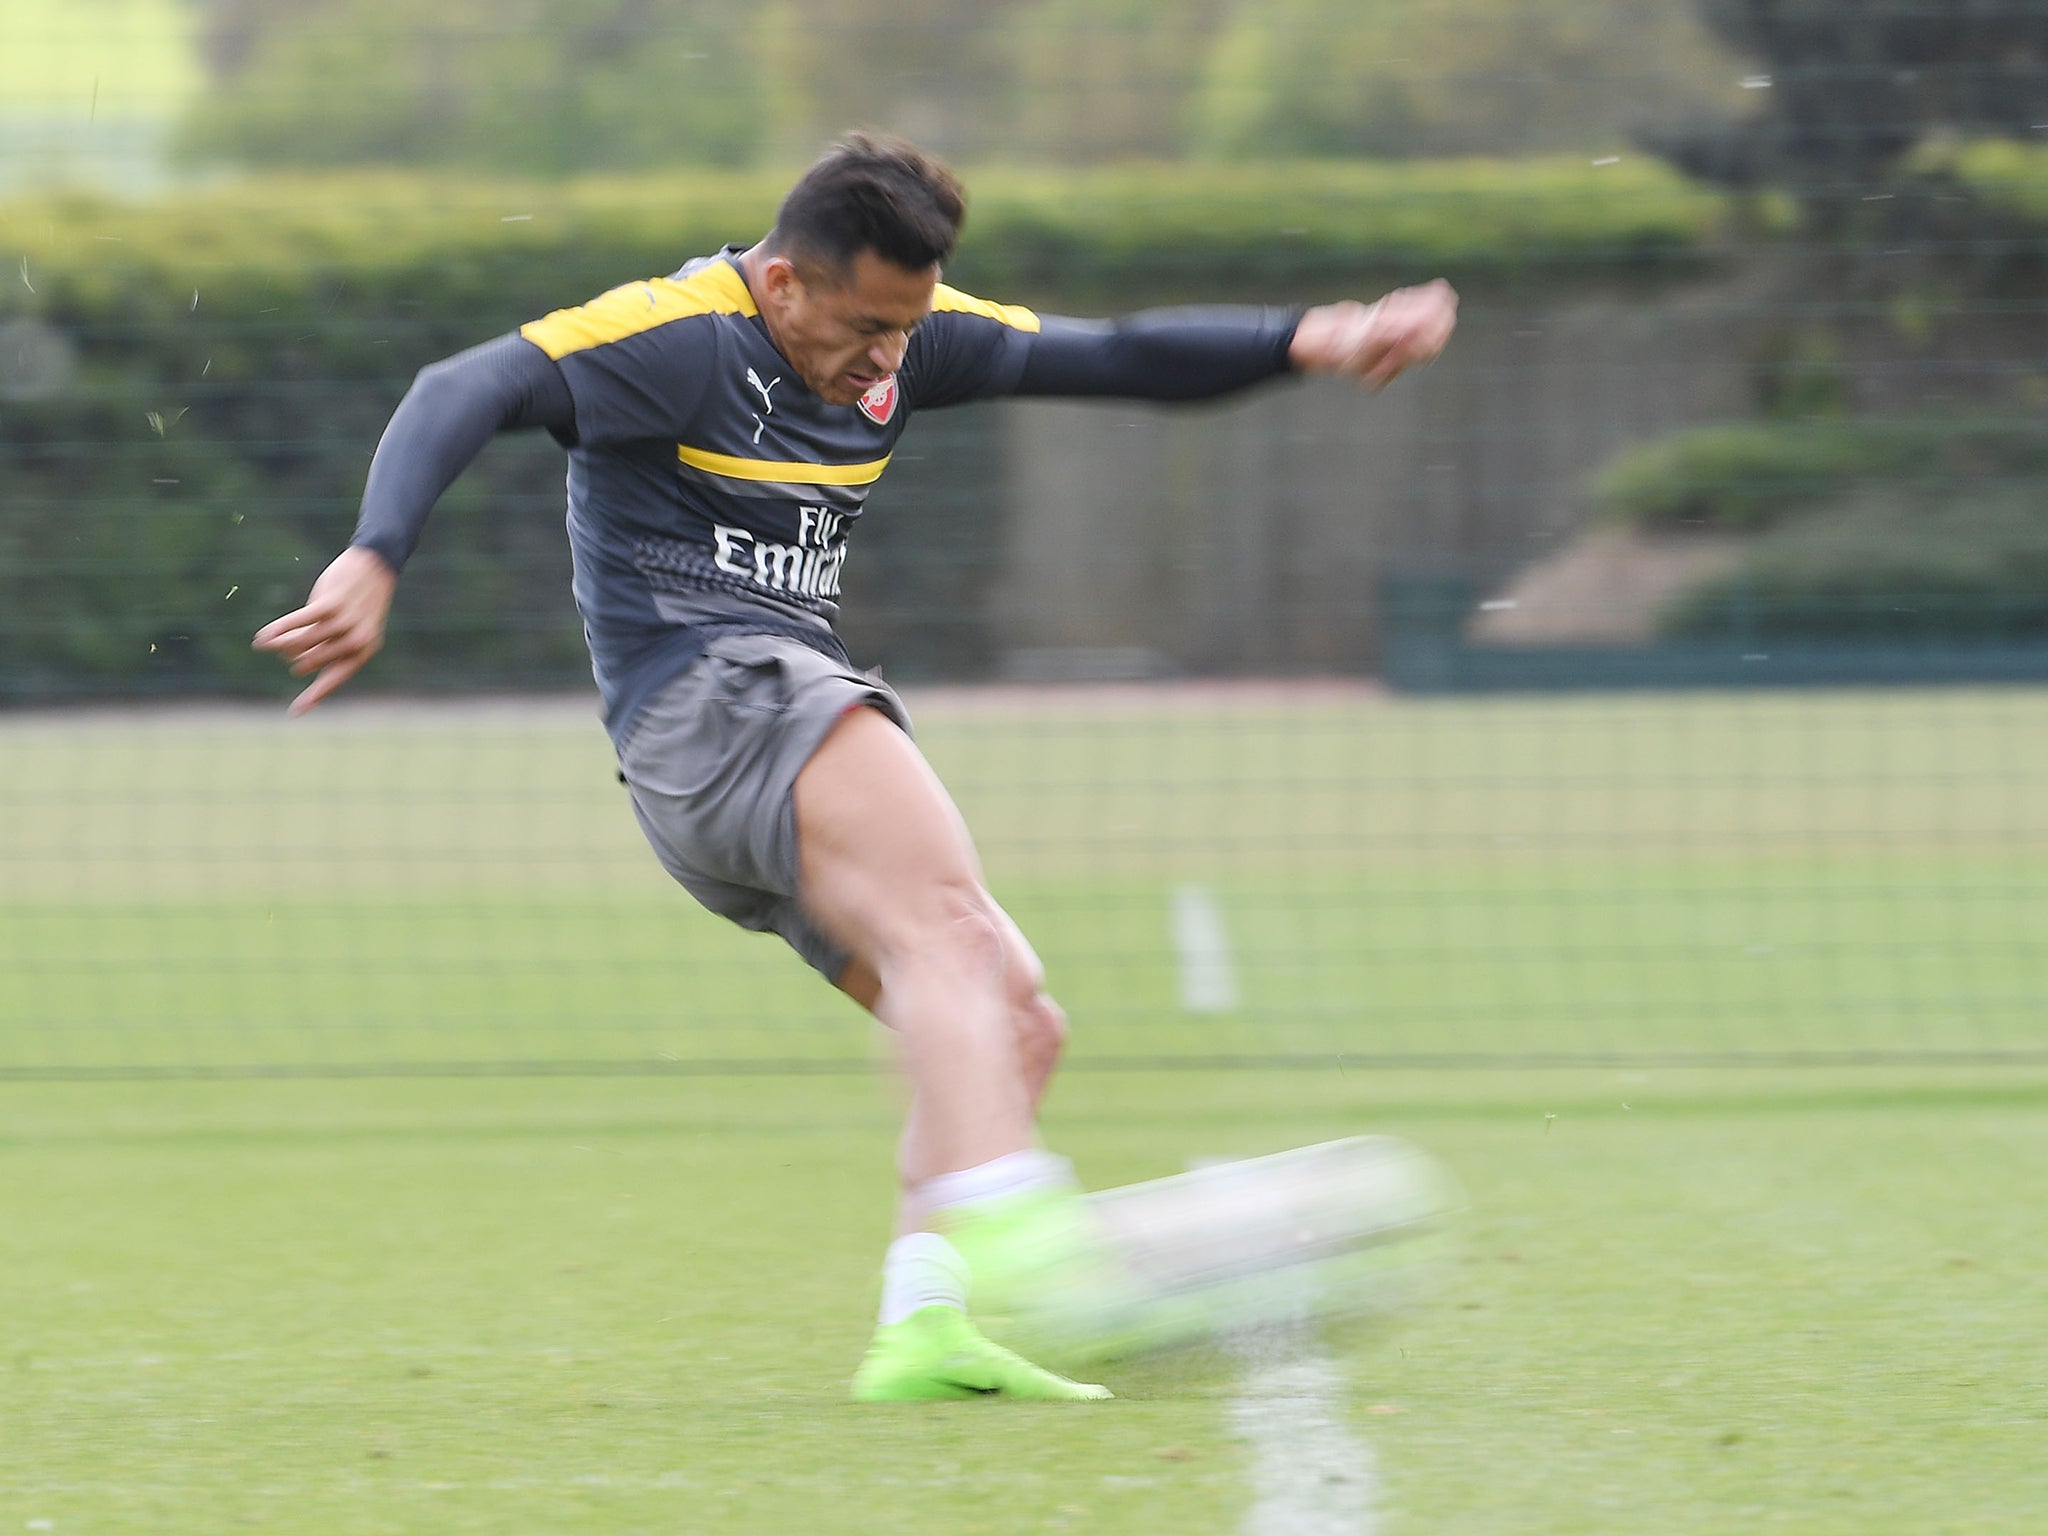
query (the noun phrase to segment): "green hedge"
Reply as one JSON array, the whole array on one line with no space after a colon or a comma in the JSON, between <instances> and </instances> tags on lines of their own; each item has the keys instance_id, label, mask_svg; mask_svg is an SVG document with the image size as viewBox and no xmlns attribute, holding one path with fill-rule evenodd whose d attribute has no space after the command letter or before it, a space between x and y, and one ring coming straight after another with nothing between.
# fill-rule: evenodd
<instances>
[{"instance_id":1,"label":"green hedge","mask_svg":"<svg viewBox=\"0 0 2048 1536\"><path fill-rule=\"evenodd\" d=\"M1758 539L1735 569L1688 592L1661 616L1660 630L1673 636L1740 636L1743 641L1876 639L1896 643L2039 639L2048 635L2048 503L2038 485L2008 483L1972 486L1931 499L1895 489L1867 490L1772 530Z\"/></svg>"},{"instance_id":2,"label":"green hedge","mask_svg":"<svg viewBox=\"0 0 2048 1536\"><path fill-rule=\"evenodd\" d=\"M1649 529L1754 531L1815 510L1865 487L1888 486L1939 498L1958 485L2048 477L2048 429L2034 421L1985 416L1729 423L1685 431L1623 451L1595 476L1592 489L1603 516Z\"/></svg>"},{"instance_id":3,"label":"green hedge","mask_svg":"<svg viewBox=\"0 0 2048 1536\"><path fill-rule=\"evenodd\" d=\"M987 290L1021 286L1020 299L1060 299L1104 285L1124 294L1148 294L1164 281L1197 282L1225 296L1249 280L1344 279L1366 269L1511 271L1588 263L1601 267L1696 260L1710 252L1728 224L1730 203L1645 156L1602 165L1576 156L1539 159L1205 165L1141 164L1078 171L999 168L968 174L972 211L954 275ZM9 283L0 311L66 307L168 318L177 315L194 280L227 278L272 301L311 295L333 278L454 309L502 305L505 270L545 269L549 299L673 267L685 256L763 231L792 173L784 170L529 183L372 173L248 178L139 205L58 196L0 204L0 246L50 278L42 300ZM141 294L113 290L141 282L157 301L136 311Z\"/></svg>"},{"instance_id":4,"label":"green hedge","mask_svg":"<svg viewBox=\"0 0 2048 1536\"><path fill-rule=\"evenodd\" d=\"M1932 639L2040 637L2048 631L2048 429L2030 419L1941 417L1734 424L1692 430L1625 451L1595 479L1595 491L1605 516L1653 531L1716 530L1755 534L1737 567L1690 590L1661 616L1662 631L1680 636L1743 636L1746 640L1886 637Z\"/></svg>"},{"instance_id":5,"label":"green hedge","mask_svg":"<svg viewBox=\"0 0 2048 1536\"><path fill-rule=\"evenodd\" d=\"M1991 139L1958 142L1945 140L1926 145L1911 158L1908 169L1929 180L1961 187L1985 208L2035 230L2048 223L2048 146L2007 140Z\"/></svg>"},{"instance_id":6,"label":"green hedge","mask_svg":"<svg viewBox=\"0 0 2048 1536\"><path fill-rule=\"evenodd\" d=\"M45 366L0 380L0 696L31 698L164 687L280 687L273 662L247 654L249 630L295 600L350 527L368 453L417 367L553 308L765 229L788 175L707 173L550 186L382 175L238 180L142 205L55 196L0 205L0 323ZM1727 207L1646 160L1551 162L1123 168L1072 175L1014 170L976 174L968 237L951 276L989 295L1086 313L1176 298L1367 294L1388 282L1446 272L1542 283L1576 272L1660 274L1710 257ZM495 443L444 506L400 598L405 609L379 676L394 682L555 682L583 676L577 626L563 587L560 454L543 439ZM909 466L891 481L898 516L906 558L927 562L887 597L849 592L849 627L906 641L905 671L957 669L985 654L978 594L995 557L993 518L964 535L949 495Z\"/></svg>"}]
</instances>

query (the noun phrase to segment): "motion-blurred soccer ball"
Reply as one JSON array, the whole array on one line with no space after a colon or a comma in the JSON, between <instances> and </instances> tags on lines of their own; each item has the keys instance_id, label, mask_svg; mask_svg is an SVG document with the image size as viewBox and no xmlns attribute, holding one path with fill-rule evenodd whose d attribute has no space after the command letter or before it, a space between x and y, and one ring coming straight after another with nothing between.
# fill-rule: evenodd
<instances>
[{"instance_id":1,"label":"motion-blurred soccer ball","mask_svg":"<svg viewBox=\"0 0 2048 1536\"><path fill-rule=\"evenodd\" d=\"M1205 1164L1184 1174L1098 1193L1088 1198L1109 1253L1096 1284L1066 1290L1038 1316L1021 1320L1041 1352L1065 1362L1121 1358L1233 1341L1390 1311L1412 1296L1462 1198L1447 1169L1421 1149L1392 1137L1356 1137L1247 1160Z\"/></svg>"}]
</instances>

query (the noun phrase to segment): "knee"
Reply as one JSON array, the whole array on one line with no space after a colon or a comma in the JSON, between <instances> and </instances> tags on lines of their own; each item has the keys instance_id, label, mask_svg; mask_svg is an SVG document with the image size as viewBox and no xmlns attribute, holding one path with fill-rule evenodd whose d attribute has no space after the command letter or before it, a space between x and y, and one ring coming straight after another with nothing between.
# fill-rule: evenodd
<instances>
[{"instance_id":1,"label":"knee","mask_svg":"<svg viewBox=\"0 0 2048 1536\"><path fill-rule=\"evenodd\" d=\"M1064 1011L1044 990L1034 990L1032 994L1013 1010L1019 1055L1028 1070L1040 1074L1050 1072L1062 1054L1069 1035L1068 1019Z\"/></svg>"},{"instance_id":2,"label":"knee","mask_svg":"<svg viewBox=\"0 0 2048 1536\"><path fill-rule=\"evenodd\" d=\"M1005 968L1005 990L1019 1055L1030 1074L1041 1080L1054 1068L1063 1052L1069 1033L1067 1015L1045 989L1046 974L1040 959L1008 916L998 910L997 917L1006 941Z\"/></svg>"},{"instance_id":3,"label":"knee","mask_svg":"<svg viewBox=\"0 0 2048 1536\"><path fill-rule=\"evenodd\" d=\"M977 888L948 888L936 893L904 926L889 947L895 967L910 965L935 967L956 976L998 982L1003 978L1008 958L1004 932L991 900Z\"/></svg>"}]
</instances>

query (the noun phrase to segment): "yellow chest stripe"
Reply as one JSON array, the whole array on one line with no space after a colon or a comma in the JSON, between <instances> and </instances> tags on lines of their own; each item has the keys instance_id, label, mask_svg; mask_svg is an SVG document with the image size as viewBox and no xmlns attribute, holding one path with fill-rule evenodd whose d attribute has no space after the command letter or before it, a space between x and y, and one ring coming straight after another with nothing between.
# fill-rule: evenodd
<instances>
[{"instance_id":1,"label":"yellow chest stripe","mask_svg":"<svg viewBox=\"0 0 2048 1536\"><path fill-rule=\"evenodd\" d=\"M878 480L890 461L889 457L863 464L829 465L749 459L718 453L679 444L678 455L681 462L699 470L728 478L760 482L847 486L868 485Z\"/></svg>"}]
</instances>

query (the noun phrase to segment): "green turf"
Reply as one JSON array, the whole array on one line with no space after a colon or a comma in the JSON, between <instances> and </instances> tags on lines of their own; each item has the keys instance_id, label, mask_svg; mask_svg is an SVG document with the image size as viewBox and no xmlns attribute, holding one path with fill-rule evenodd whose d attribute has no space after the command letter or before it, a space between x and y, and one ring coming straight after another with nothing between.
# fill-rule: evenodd
<instances>
[{"instance_id":1,"label":"green turf","mask_svg":"<svg viewBox=\"0 0 2048 1536\"><path fill-rule=\"evenodd\" d=\"M1511 868L1481 876L1437 870L1208 882L1229 927L1244 1005L1215 1015L1182 1012L1167 919L1171 882L1131 878L1005 881L998 889L1039 947L1076 1025L1076 1058L1222 1054L1733 1053L1967 1050L2040 1051L2048 877L2030 856L1923 857ZM0 1068L577 1061L683 1063L732 1058L859 1058L869 1047L862 1020L778 944L710 920L657 880L636 891L445 891L422 897L0 905Z\"/></svg>"},{"instance_id":2,"label":"green turf","mask_svg":"<svg viewBox=\"0 0 2048 1536\"><path fill-rule=\"evenodd\" d=\"M2047 1051L2048 968L2037 940L2048 914L2048 693L2017 690L1420 702L1286 693L1102 706L912 696L926 746L977 831L995 887L1035 941L1077 1025L1076 1056ZM271 1066L861 1057L865 1030L780 947L705 917L664 878L641 843L586 704L339 711L294 724L268 712L34 718L0 727L0 1070ZM1174 889L1204 888L1225 918L1242 1005L1213 1015L1182 1010L1168 916Z\"/></svg>"},{"instance_id":3,"label":"green turf","mask_svg":"<svg viewBox=\"0 0 2048 1536\"><path fill-rule=\"evenodd\" d=\"M1344 1346L1349 1421L1375 1451L1388 1533L2027 1532L2048 1504L2038 1171L2048 1150L2048 1068L1936 1069L1941 1051L2042 1054L2048 885L2048 694L2016 691L1417 702L1309 695L1101 704L913 698L927 747L978 831L996 887L1036 940L1075 1019L1077 1065L1296 1053L1350 1058L1317 1072L1076 1071L1054 1098L1051 1135L1096 1186L1367 1129L1403 1133L1445 1158L1473 1197L1460 1252L1427 1308ZM0 1083L0 1530L390 1532L1251 1532L1252 1449L1236 1437L1228 1377L1127 1373L1133 1395L1100 1411L992 1404L861 1412L840 1399L863 1340L886 1219L892 1091L870 1077ZM236 712L20 717L0 723L0 1074L190 1068L869 1062L871 1028L778 948L695 912L641 849L587 705L563 708L355 709L298 723ZM1368 1057L1589 1054L1910 1054L1899 1068L1378 1072ZM1244 999L1221 1014L1183 1009L1166 913L1183 884L1208 891L1227 925Z\"/></svg>"},{"instance_id":4,"label":"green turf","mask_svg":"<svg viewBox=\"0 0 2048 1536\"><path fill-rule=\"evenodd\" d=\"M927 746L981 839L992 881L1039 948L1077 1025L1076 1056L2044 1052L2048 973L2038 940L2048 916L2048 695L2034 690L1417 701L1276 693L1104 706L913 696ZM267 712L26 719L0 735L0 1071L204 1067L861 1057L865 1032L780 946L709 920L669 883L642 846L588 708L572 702L545 709L361 709L290 723ZM1183 885L1203 887L1225 919L1244 1001L1219 1015L1183 1012L1167 912Z\"/></svg>"},{"instance_id":5,"label":"green turf","mask_svg":"<svg viewBox=\"0 0 2048 1536\"><path fill-rule=\"evenodd\" d=\"M0 1084L0 1529L111 1532L977 1532L1246 1530L1250 1451L1234 1437L1227 1376L1164 1384L1100 1409L980 1403L856 1410L839 1396L863 1340L885 1220L891 1108L876 1083L783 1080ZM1051 1133L1098 1185L1167 1172L1197 1154L1259 1151L1364 1129L1401 1132L1447 1158L1471 1195L1460 1252L1427 1307L1345 1348L1346 1413L1377 1459L1383 1530L1400 1534L2026 1532L2048 1505L2048 1337L2040 1328L2039 1277L2048 1262L2037 1171L2048 1164L2048 1074L1860 1073L1369 1074L1332 1072L1076 1077L1055 1098Z\"/></svg>"}]
</instances>

